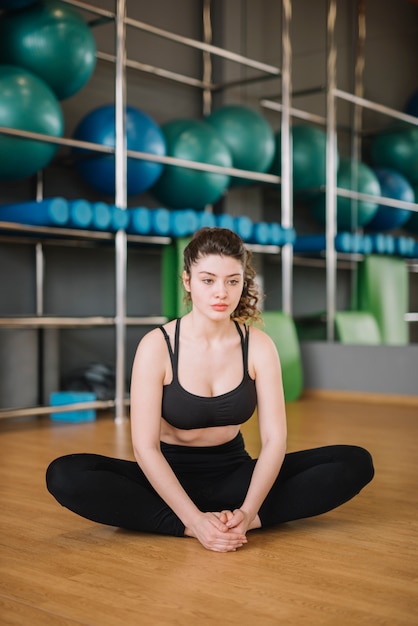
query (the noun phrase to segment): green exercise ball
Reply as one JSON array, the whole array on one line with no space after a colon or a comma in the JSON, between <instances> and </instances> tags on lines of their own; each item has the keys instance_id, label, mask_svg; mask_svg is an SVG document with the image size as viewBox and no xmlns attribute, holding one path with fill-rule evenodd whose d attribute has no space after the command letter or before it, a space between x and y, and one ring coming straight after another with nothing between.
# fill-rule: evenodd
<instances>
[{"instance_id":1,"label":"green exercise ball","mask_svg":"<svg viewBox=\"0 0 418 626\"><path fill-rule=\"evenodd\" d=\"M50 86L60 100L70 97L79 91L86 83L94 71L96 60L96 47L94 38L89 27L77 10L57 0L45 0L36 4L4 16L0 21L0 62L20 66L38 75Z\"/></svg>"},{"instance_id":2,"label":"green exercise ball","mask_svg":"<svg viewBox=\"0 0 418 626\"><path fill-rule=\"evenodd\" d=\"M314 189L326 185L326 147L327 137L325 132L321 129L312 125L305 124L293 126L291 130L292 142L292 147L293 189L297 191L310 189ZM271 172L279 176L281 175L281 130L275 134L275 156L272 163Z\"/></svg>"},{"instance_id":3,"label":"green exercise ball","mask_svg":"<svg viewBox=\"0 0 418 626\"><path fill-rule=\"evenodd\" d=\"M62 137L64 130L64 121L61 106L55 95L46 83L37 76L19 67L0 65L0 126L46 134L56 137ZM54 156L57 149L56 145L48 143L4 134L0 134L0 179L21 179L31 176L46 166Z\"/></svg>"},{"instance_id":4,"label":"green exercise ball","mask_svg":"<svg viewBox=\"0 0 418 626\"><path fill-rule=\"evenodd\" d=\"M362 162L341 158L339 164L337 175L337 187L344 189L351 190L377 197L381 196L381 189L379 181L372 169ZM378 201L371 201L361 200L357 203L348 198L337 196L337 229L340 231L347 230L351 230L366 224L374 217L378 209ZM313 200L310 206L314 218L322 224L325 224L326 218L326 201L325 194L322 194ZM354 183L357 176L357 184Z\"/></svg>"},{"instance_id":5,"label":"green exercise ball","mask_svg":"<svg viewBox=\"0 0 418 626\"><path fill-rule=\"evenodd\" d=\"M155 185L151 188L151 192L159 202L171 208L180 209L187 208L200 209L219 200L229 183L229 176L225 174L200 171L181 166L165 165L164 170ZM161 126L166 143L166 154L173 157L225 167L231 167L232 159L229 151L212 126L203 121L198 120L180 119L171 121Z\"/></svg>"},{"instance_id":6,"label":"green exercise ball","mask_svg":"<svg viewBox=\"0 0 418 626\"><path fill-rule=\"evenodd\" d=\"M230 151L234 168L263 173L269 170L274 156L275 148L274 132L264 117L256 111L246 106L236 105L226 105L216 110L205 119L217 132ZM248 180L233 176L230 183L237 185L248 183Z\"/></svg>"},{"instance_id":7,"label":"green exercise ball","mask_svg":"<svg viewBox=\"0 0 418 626\"><path fill-rule=\"evenodd\" d=\"M418 127L405 127L386 131L380 133L374 137L371 143L371 158L373 165L381 167L388 167L396 170L407 178L411 182L418 182Z\"/></svg>"}]
</instances>

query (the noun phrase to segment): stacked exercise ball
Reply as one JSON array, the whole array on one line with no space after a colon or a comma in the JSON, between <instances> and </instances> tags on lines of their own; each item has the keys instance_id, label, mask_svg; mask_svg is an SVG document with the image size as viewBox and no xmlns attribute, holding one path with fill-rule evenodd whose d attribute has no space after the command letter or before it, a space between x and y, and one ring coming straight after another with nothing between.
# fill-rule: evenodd
<instances>
[{"instance_id":1,"label":"stacked exercise ball","mask_svg":"<svg viewBox=\"0 0 418 626\"><path fill-rule=\"evenodd\" d=\"M381 189L379 180L371 168L363 162L352 160L345 158L341 158L339 164L337 174L337 187L376 197L381 196ZM372 219L378 208L378 202L373 200L360 200L357 202L349 198L337 196L337 226L338 230L351 230L365 225ZM322 194L312 202L311 208L313 216L324 225L326 217L325 194Z\"/></svg>"},{"instance_id":2,"label":"stacked exercise ball","mask_svg":"<svg viewBox=\"0 0 418 626\"><path fill-rule=\"evenodd\" d=\"M402 201L414 203L415 199L415 194L413 188L405 177L395 170L388 168L372 168L379 181L381 188L381 193L383 197L391 198ZM407 221L410 216L410 211L405 209L383 205L379 205L377 211L367 225L367 230L380 231L391 230L403 226Z\"/></svg>"},{"instance_id":3,"label":"stacked exercise ball","mask_svg":"<svg viewBox=\"0 0 418 626\"><path fill-rule=\"evenodd\" d=\"M249 107L240 105L226 105L216 110L206 117L206 121L215 129L223 143L227 146L232 157L232 166L238 169L264 173L269 170L275 153L275 144L273 130L263 116L255 110ZM246 183L246 179L234 177L230 180L232 185L241 185Z\"/></svg>"},{"instance_id":4,"label":"stacked exercise ball","mask_svg":"<svg viewBox=\"0 0 418 626\"><path fill-rule=\"evenodd\" d=\"M9 13L0 19L0 62L21 67L36 74L48 84L60 100L70 97L79 91L87 82L94 71L96 60L96 48L95 41L89 27L79 13L68 5L56 0L43 0L43 1Z\"/></svg>"},{"instance_id":5,"label":"stacked exercise ball","mask_svg":"<svg viewBox=\"0 0 418 626\"><path fill-rule=\"evenodd\" d=\"M302 124L291 127L292 150L293 189L297 191L313 189L326 185L326 133L321 129L315 126L307 124ZM275 156L271 168L272 173L279 176L281 175L281 130L275 134Z\"/></svg>"},{"instance_id":6,"label":"stacked exercise ball","mask_svg":"<svg viewBox=\"0 0 418 626\"><path fill-rule=\"evenodd\" d=\"M46 83L33 73L18 67L6 65L0 65L0 91L1 95L0 114L0 126L51 135L55 137L62 137L64 129L64 122L61 106L53 92ZM0 134L0 179L22 179L32 175L47 165L53 157L57 148L56 144Z\"/></svg>"},{"instance_id":7,"label":"stacked exercise ball","mask_svg":"<svg viewBox=\"0 0 418 626\"><path fill-rule=\"evenodd\" d=\"M405 127L397 129L390 129L380 133L373 138L371 145L371 160L374 166L381 167L391 168L397 171L404 176L411 182L418 182L418 127Z\"/></svg>"},{"instance_id":8,"label":"stacked exercise ball","mask_svg":"<svg viewBox=\"0 0 418 626\"><path fill-rule=\"evenodd\" d=\"M163 157L166 153L166 144L164 136L159 126L149 115L137 108L128 105L126 109L126 140L128 150L151 153ZM74 149L76 169L85 182L93 188L109 196L115 196L115 155L105 155L81 149ZM95 143L114 148L116 144L116 132L115 109L114 104L107 104L97 108L89 112L78 124L73 135L75 139ZM127 195L132 196L143 192L150 188L161 175L163 168L161 163L132 158L128 158L127 167Z\"/></svg>"},{"instance_id":9,"label":"stacked exercise ball","mask_svg":"<svg viewBox=\"0 0 418 626\"><path fill-rule=\"evenodd\" d=\"M194 169L176 165L166 165L161 176L151 190L156 199L171 208L178 209L188 208L197 209L203 209L206 205L214 203L220 198L228 186L230 177L223 173L216 173ZM176 119L162 125L161 129L166 141L167 155L176 158L224 167L232 167L232 158L229 150L214 128L205 121L185 119Z\"/></svg>"}]
</instances>

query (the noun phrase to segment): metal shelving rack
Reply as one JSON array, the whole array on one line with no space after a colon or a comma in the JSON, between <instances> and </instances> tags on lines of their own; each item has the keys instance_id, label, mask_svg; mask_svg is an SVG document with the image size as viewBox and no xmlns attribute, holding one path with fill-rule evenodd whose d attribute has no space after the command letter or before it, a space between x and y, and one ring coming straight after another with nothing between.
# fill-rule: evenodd
<instances>
[{"instance_id":1,"label":"metal shelving rack","mask_svg":"<svg viewBox=\"0 0 418 626\"><path fill-rule=\"evenodd\" d=\"M126 173L128 157L169 164L186 166L192 169L222 173L259 182L279 184L282 177L269 174L264 174L188 161L166 156L159 156L127 149L125 129L126 84L126 69L133 69L197 88L202 91L205 113L211 107L211 93L224 89L227 85L216 85L211 82L211 65L210 60L212 55L244 65L259 73L248 81L262 80L267 77L282 77L285 111L290 107L290 66L291 62L289 28L291 16L291 0L283 0L283 50L284 68L283 75L279 68L229 51L211 44L210 0L203 0L204 42L190 39L131 18L127 14L127 0L116 0L114 12L77 0L62 0L67 3L94 16L90 27L106 22L115 22L115 55L97 52L97 59L115 64L114 94L115 98L116 136L115 148L67 138L58 138L32 132L0 127L0 133L18 137L24 137L52 143L70 148L82 148L115 155L115 206L127 210ZM121 229L115 234L44 227L30 227L2 222L0 228L19 232L24 236L27 232L40 234L36 246L36 316L0 318L0 327L25 328L114 326L116 330L116 391L114 401L70 404L60 407L60 412L88 408L115 408L115 423L125 421L127 403L125 385L125 352L126 330L127 325L158 324L166 321L164 317L128 318L126 314L126 295L127 251L129 242L167 244L169 239L131 236ZM116 275L115 288L116 315L112 317L48 317L43 314L44 260L42 235L65 237L69 240L106 240L114 246ZM126 26L132 27L201 51L204 59L204 77L200 80L141 63L126 58ZM291 313L292 246L288 244L282 248L283 262L283 296L284 308ZM57 407L39 406L19 409L0 410L0 419L52 413ZM283 225L292 226L291 197L291 188L285 183L282 213L284 217ZM283 161L289 164L290 147L289 116L285 113L282 120L282 131L287 140L283 149L285 157ZM273 246L251 246L257 252L277 253L281 250ZM42 179L39 175L36 196L37 201L43 198ZM291 171L285 175L287 181L291 180Z\"/></svg>"},{"instance_id":2,"label":"metal shelving rack","mask_svg":"<svg viewBox=\"0 0 418 626\"><path fill-rule=\"evenodd\" d=\"M355 201L377 201L382 205L418 212L418 203L411 203L384 197L377 197L337 187L337 104L340 99L354 105L352 132L352 153L354 158L359 158L363 131L361 121L361 109L366 108L399 121L418 126L418 119L389 107L369 100L363 97L364 46L366 34L365 0L357 0L357 37L354 94L337 88L337 47L335 37L337 14L337 0L327 0L327 78L326 85L295 93L294 96L325 92L326 98L326 118L291 106L290 96L279 103L270 99L261 99L260 104L267 109L281 113L282 118L287 117L299 119L317 124L325 128L327 135L326 160L326 185L324 189L326 197L326 250L324 259L310 259L305 255L297 259L298 265L325 265L326 273L326 320L328 341L333 341L335 337L335 328L337 269L338 265L347 267L349 262L353 266L362 258L359 254L341 255L335 249L337 196L345 197ZM418 322L418 313L408 313L407 322ZM407 261L410 271L417 272L417 261ZM282 190L285 183L285 175L291 179L291 172L282 170ZM283 96L285 84L291 85L290 77L283 85Z\"/></svg>"}]
</instances>

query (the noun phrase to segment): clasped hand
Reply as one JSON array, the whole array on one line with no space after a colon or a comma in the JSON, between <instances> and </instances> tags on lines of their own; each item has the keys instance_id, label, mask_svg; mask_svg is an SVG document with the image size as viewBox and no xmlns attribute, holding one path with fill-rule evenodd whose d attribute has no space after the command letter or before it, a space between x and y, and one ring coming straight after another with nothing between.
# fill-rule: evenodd
<instances>
[{"instance_id":1,"label":"clasped hand","mask_svg":"<svg viewBox=\"0 0 418 626\"><path fill-rule=\"evenodd\" d=\"M186 528L185 535L197 538L204 547L210 550L218 552L226 552L235 551L247 543L246 534L249 527L250 521L246 512L240 509L235 509L234 511L226 510L219 512L211 512L201 513L201 514L192 528Z\"/></svg>"}]
</instances>

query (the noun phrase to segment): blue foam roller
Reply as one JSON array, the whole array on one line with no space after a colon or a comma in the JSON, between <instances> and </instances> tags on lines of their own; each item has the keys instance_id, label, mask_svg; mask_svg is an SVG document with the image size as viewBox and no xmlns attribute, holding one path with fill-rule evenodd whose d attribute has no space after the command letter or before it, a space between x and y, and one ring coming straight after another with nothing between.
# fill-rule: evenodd
<instances>
[{"instance_id":1,"label":"blue foam roller","mask_svg":"<svg viewBox=\"0 0 418 626\"><path fill-rule=\"evenodd\" d=\"M217 226L216 218L214 214L208 211L198 211L197 214L199 226L199 228L206 227L213 228Z\"/></svg>"},{"instance_id":2,"label":"blue foam roller","mask_svg":"<svg viewBox=\"0 0 418 626\"><path fill-rule=\"evenodd\" d=\"M129 211L125 209L121 209L111 204L111 221L109 227L110 230L115 232L119 230L124 230L128 228L130 217Z\"/></svg>"},{"instance_id":3,"label":"blue foam roller","mask_svg":"<svg viewBox=\"0 0 418 626\"><path fill-rule=\"evenodd\" d=\"M268 245L270 241L270 225L266 222L260 221L262 222L255 223L254 225L252 238L253 242L262 245Z\"/></svg>"},{"instance_id":4,"label":"blue foam roller","mask_svg":"<svg viewBox=\"0 0 418 626\"><path fill-rule=\"evenodd\" d=\"M415 240L411 237L401 236L394 239L395 244L395 253L400 256L405 257L413 257L415 252Z\"/></svg>"},{"instance_id":5,"label":"blue foam roller","mask_svg":"<svg viewBox=\"0 0 418 626\"><path fill-rule=\"evenodd\" d=\"M292 227L288 228L283 228L282 230L282 234L283 240L282 245L290 243L293 244L295 241L296 237L296 233L295 228Z\"/></svg>"},{"instance_id":6,"label":"blue foam roller","mask_svg":"<svg viewBox=\"0 0 418 626\"><path fill-rule=\"evenodd\" d=\"M336 235L335 240L335 249L339 252L345 253L349 253L353 252L353 237L351 233L347 232L341 232Z\"/></svg>"},{"instance_id":7,"label":"blue foam roller","mask_svg":"<svg viewBox=\"0 0 418 626\"><path fill-rule=\"evenodd\" d=\"M86 229L90 227L92 221L93 213L90 203L85 200L73 200L69 201L69 207L70 211L68 223L68 227Z\"/></svg>"},{"instance_id":8,"label":"blue foam roller","mask_svg":"<svg viewBox=\"0 0 418 626\"><path fill-rule=\"evenodd\" d=\"M279 224L274 222L269 224L269 243L273 245L280 246L284 243L284 230Z\"/></svg>"},{"instance_id":9,"label":"blue foam roller","mask_svg":"<svg viewBox=\"0 0 418 626\"><path fill-rule=\"evenodd\" d=\"M363 235L361 238L361 243L359 252L362 254L368 255L372 253L373 251L373 241L371 236L369 235Z\"/></svg>"},{"instance_id":10,"label":"blue foam roller","mask_svg":"<svg viewBox=\"0 0 418 626\"><path fill-rule=\"evenodd\" d=\"M68 223L70 211L68 202L64 198L56 197L45 199L39 202L34 201L32 202L20 203L0 206L0 220L39 226L64 226Z\"/></svg>"},{"instance_id":11,"label":"blue foam roller","mask_svg":"<svg viewBox=\"0 0 418 626\"><path fill-rule=\"evenodd\" d=\"M294 252L319 252L325 250L326 246L326 238L324 234L319 234L315 235L307 235L297 236L294 242L294 247L293 245Z\"/></svg>"},{"instance_id":12,"label":"blue foam roller","mask_svg":"<svg viewBox=\"0 0 418 626\"><path fill-rule=\"evenodd\" d=\"M91 204L92 210L92 215L91 228L97 230L105 231L109 229L111 222L111 211L109 205L103 202L96 202Z\"/></svg>"},{"instance_id":13,"label":"blue foam roller","mask_svg":"<svg viewBox=\"0 0 418 626\"><path fill-rule=\"evenodd\" d=\"M151 212L149 208L143 207L138 207L129 210L129 224L127 228L127 231L132 234L146 235L150 234L151 230Z\"/></svg>"},{"instance_id":14,"label":"blue foam roller","mask_svg":"<svg viewBox=\"0 0 418 626\"><path fill-rule=\"evenodd\" d=\"M385 235L381 233L376 233L372 235L371 236L373 248L373 252L377 254L385 254L386 250L386 246Z\"/></svg>"},{"instance_id":15,"label":"blue foam roller","mask_svg":"<svg viewBox=\"0 0 418 626\"><path fill-rule=\"evenodd\" d=\"M233 230L245 241L250 241L252 236L253 230L253 221L249 217L245 216L233 217Z\"/></svg>"},{"instance_id":16,"label":"blue foam roller","mask_svg":"<svg viewBox=\"0 0 418 626\"><path fill-rule=\"evenodd\" d=\"M171 225L170 232L173 237L183 237L194 233L199 227L197 212L191 209L179 210L171 211Z\"/></svg>"},{"instance_id":17,"label":"blue foam roller","mask_svg":"<svg viewBox=\"0 0 418 626\"><path fill-rule=\"evenodd\" d=\"M163 207L151 210L151 230L152 234L159 236L167 236L170 234L171 224L170 211L167 209Z\"/></svg>"},{"instance_id":18,"label":"blue foam roller","mask_svg":"<svg viewBox=\"0 0 418 626\"><path fill-rule=\"evenodd\" d=\"M385 235L385 247L386 251L385 253L389 255L394 255L395 253L395 239L393 236L389 235Z\"/></svg>"},{"instance_id":19,"label":"blue foam roller","mask_svg":"<svg viewBox=\"0 0 418 626\"><path fill-rule=\"evenodd\" d=\"M232 230L234 230L234 217L228 214L224 213L216 216L216 222L218 227L222 228L226 228Z\"/></svg>"}]
</instances>

